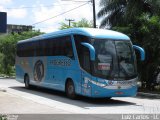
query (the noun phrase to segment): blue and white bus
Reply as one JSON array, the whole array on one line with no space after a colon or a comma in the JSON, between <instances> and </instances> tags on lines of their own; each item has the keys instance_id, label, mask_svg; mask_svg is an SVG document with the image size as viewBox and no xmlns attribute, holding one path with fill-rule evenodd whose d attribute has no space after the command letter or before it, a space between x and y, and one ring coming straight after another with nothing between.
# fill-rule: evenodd
<instances>
[{"instance_id":1,"label":"blue and white bus","mask_svg":"<svg viewBox=\"0 0 160 120\"><path fill-rule=\"evenodd\" d=\"M39 36L17 42L17 46L16 67L16 80L20 82L25 83L25 87L28 88L32 85L37 86L53 89L61 91L65 91L68 97L73 98L77 95L81 95L96 98L106 97L107 98L116 97L120 97L135 96L137 92L137 84L138 76L136 62L136 58L134 49L138 50L140 54L141 60L145 60L145 54L143 49L139 46L133 45L129 37L121 33L109 30L96 29L92 28L72 28L58 31L52 33L44 34Z\"/></svg>"}]
</instances>

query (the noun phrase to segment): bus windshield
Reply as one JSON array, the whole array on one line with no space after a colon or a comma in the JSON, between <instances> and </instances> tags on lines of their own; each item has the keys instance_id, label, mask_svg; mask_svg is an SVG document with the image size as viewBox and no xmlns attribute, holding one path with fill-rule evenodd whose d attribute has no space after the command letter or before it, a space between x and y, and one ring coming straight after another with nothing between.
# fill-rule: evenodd
<instances>
[{"instance_id":1,"label":"bus windshield","mask_svg":"<svg viewBox=\"0 0 160 120\"><path fill-rule=\"evenodd\" d=\"M94 46L96 53L96 60L94 63L93 72L97 77L97 75L100 77L111 80L128 80L136 77L137 75L136 60L134 52L132 46L131 42L126 40L117 40L99 39L92 39L92 45Z\"/></svg>"}]
</instances>

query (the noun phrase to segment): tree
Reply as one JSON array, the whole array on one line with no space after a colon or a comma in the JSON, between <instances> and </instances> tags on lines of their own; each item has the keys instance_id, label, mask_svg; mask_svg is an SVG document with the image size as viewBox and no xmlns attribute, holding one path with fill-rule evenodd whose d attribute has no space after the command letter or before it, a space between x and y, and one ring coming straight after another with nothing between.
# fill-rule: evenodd
<instances>
[{"instance_id":1,"label":"tree","mask_svg":"<svg viewBox=\"0 0 160 120\"><path fill-rule=\"evenodd\" d=\"M143 13L147 13L151 15L156 14L158 13L159 15L160 9L159 10L160 1L158 0L101 0L100 4L101 8L101 9L98 13L98 18L103 18L101 22L100 27L107 27L105 26L113 27L119 25L123 25L127 24L132 23L137 16L141 16Z\"/></svg>"},{"instance_id":2,"label":"tree","mask_svg":"<svg viewBox=\"0 0 160 120\"><path fill-rule=\"evenodd\" d=\"M89 22L87 19L83 18L79 21L77 22L72 22L71 26L68 25L62 22L61 24L60 22L61 26L60 29L64 29L76 27L86 27L91 28L92 26L92 22Z\"/></svg>"},{"instance_id":3,"label":"tree","mask_svg":"<svg viewBox=\"0 0 160 120\"><path fill-rule=\"evenodd\" d=\"M2 63L4 58L4 54L0 53L0 73L3 73L3 67L1 63Z\"/></svg>"},{"instance_id":4,"label":"tree","mask_svg":"<svg viewBox=\"0 0 160 120\"><path fill-rule=\"evenodd\" d=\"M155 74L158 66L160 66L160 62L159 64L160 58L160 46L159 48L160 42L160 12L160 1L158 0L101 0L100 6L102 7L98 14L98 18L103 18L101 23L101 27L104 27L108 25L111 29L122 32L128 35L131 39L133 43L134 44L142 46L145 50L146 54L146 59L143 63L138 60L138 65L139 75L141 78L141 80L144 84L145 82L144 87L147 86L147 89L153 89L153 85L155 82Z\"/></svg>"},{"instance_id":5,"label":"tree","mask_svg":"<svg viewBox=\"0 0 160 120\"><path fill-rule=\"evenodd\" d=\"M24 32L20 34L11 34L4 36L0 37L0 56L2 56L2 58L0 60L0 68L1 68L0 72L8 75L11 75L12 70L15 63L16 46L16 44L18 41L33 37L38 35L42 34L41 32L37 31L30 31L28 32Z\"/></svg>"},{"instance_id":6,"label":"tree","mask_svg":"<svg viewBox=\"0 0 160 120\"><path fill-rule=\"evenodd\" d=\"M138 60L138 68L141 78L142 82L147 84L146 85L147 89L153 89L153 87L155 83L156 76L155 74L158 66L160 66L160 51L160 33L160 17L158 16L154 16L150 17L150 15L146 14L142 14L141 16L137 17L133 23L122 27L123 26L119 26L113 27L113 30L119 31L124 33L128 35L131 39L134 44L142 46L145 50L146 54L146 59L143 63Z\"/></svg>"}]
</instances>

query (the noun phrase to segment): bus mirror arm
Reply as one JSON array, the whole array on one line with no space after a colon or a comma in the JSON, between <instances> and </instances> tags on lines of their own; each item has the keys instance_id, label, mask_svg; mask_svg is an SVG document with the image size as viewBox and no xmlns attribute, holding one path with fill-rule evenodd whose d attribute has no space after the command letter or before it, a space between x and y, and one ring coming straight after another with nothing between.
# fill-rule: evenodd
<instances>
[{"instance_id":1,"label":"bus mirror arm","mask_svg":"<svg viewBox=\"0 0 160 120\"><path fill-rule=\"evenodd\" d=\"M145 53L144 49L138 46L134 45L133 44L133 48L139 51L141 56L141 61L144 61L145 59Z\"/></svg>"},{"instance_id":2,"label":"bus mirror arm","mask_svg":"<svg viewBox=\"0 0 160 120\"><path fill-rule=\"evenodd\" d=\"M90 59L93 61L95 61L95 49L92 45L88 43L82 42L81 44L89 49L90 53Z\"/></svg>"}]
</instances>

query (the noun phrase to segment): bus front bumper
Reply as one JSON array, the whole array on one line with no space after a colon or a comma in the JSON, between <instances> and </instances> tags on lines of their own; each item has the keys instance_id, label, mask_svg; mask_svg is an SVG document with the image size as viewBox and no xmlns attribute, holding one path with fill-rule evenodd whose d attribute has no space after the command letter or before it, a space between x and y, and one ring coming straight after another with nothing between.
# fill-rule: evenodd
<instances>
[{"instance_id":1,"label":"bus front bumper","mask_svg":"<svg viewBox=\"0 0 160 120\"><path fill-rule=\"evenodd\" d=\"M117 85L117 89L108 89L104 87L99 87L95 85L93 85L92 88L92 97L98 98L99 96L99 98L102 97L129 97L136 96L137 92L137 86L133 86L129 88L125 88L125 89L118 88L118 87Z\"/></svg>"}]
</instances>

